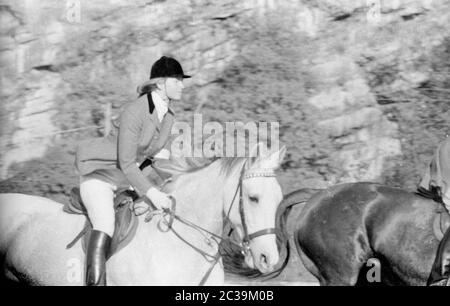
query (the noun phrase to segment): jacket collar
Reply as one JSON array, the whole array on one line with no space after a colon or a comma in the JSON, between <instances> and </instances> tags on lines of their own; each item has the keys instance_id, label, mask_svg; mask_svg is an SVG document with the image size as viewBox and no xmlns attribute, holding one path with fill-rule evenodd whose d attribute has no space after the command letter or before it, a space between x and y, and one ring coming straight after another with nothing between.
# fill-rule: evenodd
<instances>
[{"instance_id":1,"label":"jacket collar","mask_svg":"<svg viewBox=\"0 0 450 306\"><path fill-rule=\"evenodd\" d=\"M147 95L149 110L150 115L151 113L152 115L155 110L155 107L152 96L151 97L151 93L148 93ZM168 113L172 114L173 116L174 114L173 110L169 107L168 108Z\"/></svg>"}]
</instances>

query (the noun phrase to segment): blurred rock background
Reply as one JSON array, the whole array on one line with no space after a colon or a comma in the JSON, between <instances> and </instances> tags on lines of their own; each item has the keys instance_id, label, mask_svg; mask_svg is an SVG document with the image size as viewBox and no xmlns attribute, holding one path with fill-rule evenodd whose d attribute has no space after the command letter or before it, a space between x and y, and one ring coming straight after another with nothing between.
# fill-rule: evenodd
<instances>
[{"instance_id":1,"label":"blurred rock background","mask_svg":"<svg viewBox=\"0 0 450 306\"><path fill-rule=\"evenodd\" d=\"M280 170L280 180L285 193L304 187L324 187L341 182L358 181L376 181L413 190L437 145L450 131L450 2L443 0L398 0L392 1L268 0L224 1L186 0L175 1L153 0L142 1L102 0L91 2L84 0L0 0L0 64L1 68L0 149L0 192L18 192L40 195L65 202L70 189L78 183L73 167L75 145L78 140L103 134L105 106L111 103L113 115L117 115L121 106L136 97L135 87L148 77L151 64L163 54L175 56L182 63L185 71L195 77L187 81L183 101L173 106L180 121L192 120L194 113L203 113L203 121L278 121L280 125L280 143L287 146L288 154Z\"/></svg>"}]
</instances>

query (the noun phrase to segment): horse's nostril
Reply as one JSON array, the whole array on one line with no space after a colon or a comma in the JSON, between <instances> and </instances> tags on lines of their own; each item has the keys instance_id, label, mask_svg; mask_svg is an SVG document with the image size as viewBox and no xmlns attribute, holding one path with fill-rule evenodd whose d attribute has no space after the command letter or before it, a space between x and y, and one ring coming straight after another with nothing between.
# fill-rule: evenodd
<instances>
[{"instance_id":1,"label":"horse's nostril","mask_svg":"<svg viewBox=\"0 0 450 306\"><path fill-rule=\"evenodd\" d=\"M266 267L268 264L268 259L266 255L262 254L261 255L261 264L265 265Z\"/></svg>"}]
</instances>

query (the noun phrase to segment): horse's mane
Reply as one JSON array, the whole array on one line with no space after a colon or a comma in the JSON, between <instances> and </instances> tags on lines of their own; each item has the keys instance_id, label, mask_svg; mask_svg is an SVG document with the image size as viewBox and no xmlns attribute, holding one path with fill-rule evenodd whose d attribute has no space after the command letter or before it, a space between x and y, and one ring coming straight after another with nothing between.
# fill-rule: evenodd
<instances>
[{"instance_id":1,"label":"horse's mane","mask_svg":"<svg viewBox=\"0 0 450 306\"><path fill-rule=\"evenodd\" d=\"M169 175L174 176L196 172L201 170L209 166L214 162L218 161L220 164L221 174L229 175L234 169L242 164L247 157L216 157L212 158L202 157L172 157L168 160L159 160L154 163L154 168L158 171L160 171ZM252 161L257 158L251 158Z\"/></svg>"},{"instance_id":2,"label":"horse's mane","mask_svg":"<svg viewBox=\"0 0 450 306\"><path fill-rule=\"evenodd\" d=\"M246 158L247 157L221 157L220 160L222 173L229 175L234 169L242 164ZM253 157L249 160L252 162L257 158Z\"/></svg>"},{"instance_id":3,"label":"horse's mane","mask_svg":"<svg viewBox=\"0 0 450 306\"><path fill-rule=\"evenodd\" d=\"M443 203L443 202L441 194L439 187L432 186L429 190L426 189L420 186L419 186L416 192L414 193L420 196L425 198L430 199L436 202L444 204Z\"/></svg>"},{"instance_id":4,"label":"horse's mane","mask_svg":"<svg viewBox=\"0 0 450 306\"><path fill-rule=\"evenodd\" d=\"M167 163L170 164L170 168L176 168L176 172L168 171L171 175L191 173L205 168L216 161L220 162L221 174L230 175L230 173L234 171L236 167L243 165L241 164L249 157L223 157L219 155L209 158L204 156L196 157L175 157L171 156ZM243 152L250 153L252 148L250 148L251 143L246 135L244 127L243 133L234 134L234 129L232 134L228 135L226 130L221 137L232 137L239 146L245 150ZM218 151L224 155L224 148L222 148ZM257 158L253 157L249 160L252 162ZM259 141L264 142L261 138ZM206 145L204 142L202 146Z\"/></svg>"},{"instance_id":5,"label":"horse's mane","mask_svg":"<svg viewBox=\"0 0 450 306\"><path fill-rule=\"evenodd\" d=\"M156 160L153 164L153 168L163 176L161 177L170 176L178 176L184 174L195 172L208 166L216 160L215 158L197 157L174 157L172 156L168 159Z\"/></svg>"}]
</instances>

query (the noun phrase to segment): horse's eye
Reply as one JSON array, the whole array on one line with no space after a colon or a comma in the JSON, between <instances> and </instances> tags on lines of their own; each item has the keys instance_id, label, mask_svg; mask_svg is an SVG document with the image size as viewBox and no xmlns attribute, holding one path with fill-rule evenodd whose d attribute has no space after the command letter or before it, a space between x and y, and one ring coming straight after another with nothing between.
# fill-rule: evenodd
<instances>
[{"instance_id":1,"label":"horse's eye","mask_svg":"<svg viewBox=\"0 0 450 306\"><path fill-rule=\"evenodd\" d=\"M258 201L258 197L256 196L249 196L250 201L253 202L257 203Z\"/></svg>"}]
</instances>

